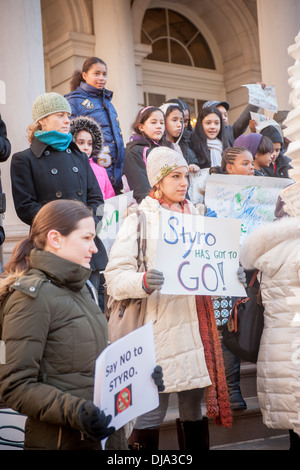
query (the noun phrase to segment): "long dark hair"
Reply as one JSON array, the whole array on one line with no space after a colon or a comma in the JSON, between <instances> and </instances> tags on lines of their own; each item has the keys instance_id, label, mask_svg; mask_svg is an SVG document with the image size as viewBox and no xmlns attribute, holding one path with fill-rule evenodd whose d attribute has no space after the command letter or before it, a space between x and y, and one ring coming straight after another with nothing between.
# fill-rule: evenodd
<instances>
[{"instance_id":1,"label":"long dark hair","mask_svg":"<svg viewBox=\"0 0 300 470\"><path fill-rule=\"evenodd\" d=\"M228 147L228 140L223 122L222 116L220 112L217 108L212 107L202 108L202 109L198 117L191 139L190 145L196 156L198 160L201 169L202 168L209 167L211 162L210 155L210 151L207 145L207 137L204 132L202 125L202 122L205 117L210 114L215 114L219 117L221 126L217 138L221 141L223 145L223 149Z\"/></svg>"},{"instance_id":2,"label":"long dark hair","mask_svg":"<svg viewBox=\"0 0 300 470\"><path fill-rule=\"evenodd\" d=\"M132 129L135 134L141 137L146 140L149 144L149 146L153 146L153 141L144 133L139 129L140 125L145 123L150 117L153 112L157 111L161 112L164 119L165 121L165 117L163 112L159 107L153 106L148 106L146 107L141 109L138 113L132 125ZM164 134L158 143L160 145L169 147L173 148L172 144L167 139L164 132Z\"/></svg>"},{"instance_id":3,"label":"long dark hair","mask_svg":"<svg viewBox=\"0 0 300 470\"><path fill-rule=\"evenodd\" d=\"M104 64L107 69L107 66L105 62L101 59L97 57L90 57L85 60L85 61L82 67L82 70L75 70L73 74L70 83L70 90L72 91L76 90L82 81L84 81L82 74L88 72L92 65L96 63Z\"/></svg>"},{"instance_id":4,"label":"long dark hair","mask_svg":"<svg viewBox=\"0 0 300 470\"><path fill-rule=\"evenodd\" d=\"M42 207L36 215L31 226L30 235L18 243L14 249L10 260L4 268L4 271L0 279L0 300L2 301L4 297L9 291L16 278L25 274L30 268L30 253L32 249L44 250L46 245L47 235L50 230L56 230L64 236L68 235L76 229L80 220L93 216L92 210L80 201L72 200L66 200L62 199L49 202Z\"/></svg>"}]
</instances>

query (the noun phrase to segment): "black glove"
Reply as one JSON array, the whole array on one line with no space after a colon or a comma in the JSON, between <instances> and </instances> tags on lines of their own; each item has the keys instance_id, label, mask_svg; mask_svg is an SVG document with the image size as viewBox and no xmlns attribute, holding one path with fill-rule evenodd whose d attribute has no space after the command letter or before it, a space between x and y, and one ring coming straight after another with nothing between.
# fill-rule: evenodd
<instances>
[{"instance_id":1,"label":"black glove","mask_svg":"<svg viewBox=\"0 0 300 470\"><path fill-rule=\"evenodd\" d=\"M152 372L151 376L153 379L158 388L158 391L161 392L165 390L165 388L163 378L163 374L161 366L156 366L154 369L153 374Z\"/></svg>"},{"instance_id":2,"label":"black glove","mask_svg":"<svg viewBox=\"0 0 300 470\"><path fill-rule=\"evenodd\" d=\"M111 435L115 431L115 427L108 427L112 417L111 415L106 416L104 412L97 407L90 401L86 401L79 409L79 419L82 430L84 432L89 436L96 440L100 440L105 438Z\"/></svg>"}]
</instances>

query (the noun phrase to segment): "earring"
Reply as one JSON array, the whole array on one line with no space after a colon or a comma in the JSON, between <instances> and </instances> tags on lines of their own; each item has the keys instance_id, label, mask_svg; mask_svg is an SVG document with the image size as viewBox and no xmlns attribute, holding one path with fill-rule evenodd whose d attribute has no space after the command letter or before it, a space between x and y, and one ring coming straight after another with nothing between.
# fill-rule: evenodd
<instances>
[{"instance_id":1,"label":"earring","mask_svg":"<svg viewBox=\"0 0 300 470\"><path fill-rule=\"evenodd\" d=\"M162 197L162 193L160 189L156 189L154 193L154 197L157 199L161 199Z\"/></svg>"}]
</instances>

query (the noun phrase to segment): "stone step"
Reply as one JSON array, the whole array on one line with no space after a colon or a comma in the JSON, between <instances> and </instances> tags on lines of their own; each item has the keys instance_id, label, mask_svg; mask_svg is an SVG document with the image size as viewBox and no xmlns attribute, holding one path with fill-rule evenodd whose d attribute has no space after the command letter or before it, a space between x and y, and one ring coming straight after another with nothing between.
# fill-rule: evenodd
<instances>
[{"instance_id":1,"label":"stone step","mask_svg":"<svg viewBox=\"0 0 300 470\"><path fill-rule=\"evenodd\" d=\"M248 441L266 438L283 434L283 430L276 430L267 428L263 423L257 397L246 397L247 406L247 410L232 412L233 424L230 429L216 425L212 419L209 419L210 447L232 444L243 441ZM178 418L178 409L176 401L176 395L171 397L166 418L161 427L159 448L162 450L178 450L178 445L176 425L176 418ZM204 404L202 408L204 416L206 413L206 408Z\"/></svg>"},{"instance_id":2,"label":"stone step","mask_svg":"<svg viewBox=\"0 0 300 470\"><path fill-rule=\"evenodd\" d=\"M256 374L257 370L256 368L256 364L248 363L243 363L242 361L240 371L240 385L242 394L244 398L249 397L253 397L257 395Z\"/></svg>"}]
</instances>

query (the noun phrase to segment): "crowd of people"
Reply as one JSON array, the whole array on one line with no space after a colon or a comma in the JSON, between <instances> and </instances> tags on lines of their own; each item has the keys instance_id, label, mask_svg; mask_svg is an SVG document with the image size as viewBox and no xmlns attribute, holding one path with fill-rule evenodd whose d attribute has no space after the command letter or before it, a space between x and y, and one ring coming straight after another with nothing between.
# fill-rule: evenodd
<instances>
[{"instance_id":1,"label":"crowd of people","mask_svg":"<svg viewBox=\"0 0 300 470\"><path fill-rule=\"evenodd\" d=\"M71 91L64 96L52 91L38 96L32 106L33 123L28 126L29 148L11 155L11 182L14 205L18 217L29 226L29 236L17 244L0 280L0 333L6 347L6 363L0 366L0 396L6 405L27 416L24 449L101 449L101 439L108 437L113 449L152 450L159 449L159 431L167 411L170 394L177 393L179 414L177 422L180 449L201 451L209 449L209 431L207 415L226 427L232 426L232 411L247 409L240 387L240 359L226 349L222 341L222 330L226 325L234 299L204 296L161 294L165 274L155 269L156 242L161 209L209 217L214 215L204 204L194 205L188 193L190 175L206 169L211 173L288 178L291 161L285 154L285 141L277 126L270 125L258 132L250 114L259 108L249 104L232 126L228 122L229 102L208 100L200 111L195 128L191 127L190 112L186 103L176 97L158 106L146 106L137 113L129 143L124 143L117 113L112 103L113 93L106 89L107 65L98 57L88 57L80 71L75 71L71 83ZM246 270L259 269L262 273L261 289L266 319L258 365L258 394L265 424L270 427L290 430L291 448L299 448L300 423L297 419L299 404L295 382L300 375L288 354L292 341L299 341L299 325L291 329L290 318L293 312L284 306L284 298L299 286L299 257L297 250L300 234L296 219L285 220L271 223L249 237L241 252L241 262ZM108 344L107 320L104 314L104 288L116 300L146 298L145 324L152 320L157 367L152 376L159 393L159 407L136 419L131 434L126 437L123 429L116 431L110 424L111 418L93 404L94 368L96 358ZM101 222L103 201L125 192L125 187L132 191L135 203L131 206L109 254L95 231ZM136 272L139 254L137 209L145 214L147 229L147 272ZM11 152L5 124L0 120L0 160L5 161ZM238 280L246 285L246 273L241 267L237 273ZM202 403L206 396L207 417L202 415Z\"/></svg>"}]
</instances>

